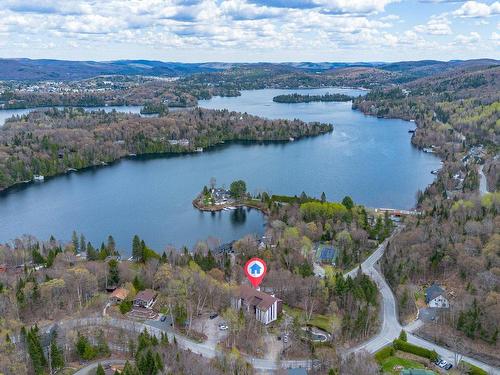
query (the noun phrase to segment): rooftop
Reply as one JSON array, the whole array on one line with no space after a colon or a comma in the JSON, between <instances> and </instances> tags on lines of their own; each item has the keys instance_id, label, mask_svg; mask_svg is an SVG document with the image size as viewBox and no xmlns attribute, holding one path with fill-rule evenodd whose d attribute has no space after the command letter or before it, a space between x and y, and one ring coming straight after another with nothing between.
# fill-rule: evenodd
<instances>
[{"instance_id":1,"label":"rooftop","mask_svg":"<svg viewBox=\"0 0 500 375\"><path fill-rule=\"evenodd\" d=\"M156 296L158 294L154 291L150 289L145 290L141 291L135 296L135 298L136 300L149 301L153 300Z\"/></svg>"},{"instance_id":2,"label":"rooftop","mask_svg":"<svg viewBox=\"0 0 500 375\"><path fill-rule=\"evenodd\" d=\"M270 295L255 289L247 285L240 285L238 296L242 299L247 303L258 308L263 311L268 309L271 306L277 301L281 300Z\"/></svg>"},{"instance_id":3,"label":"rooftop","mask_svg":"<svg viewBox=\"0 0 500 375\"><path fill-rule=\"evenodd\" d=\"M427 288L425 294L427 304L430 300L431 301L437 297L444 294L444 289L441 288L438 284L434 283L429 287Z\"/></svg>"}]
</instances>

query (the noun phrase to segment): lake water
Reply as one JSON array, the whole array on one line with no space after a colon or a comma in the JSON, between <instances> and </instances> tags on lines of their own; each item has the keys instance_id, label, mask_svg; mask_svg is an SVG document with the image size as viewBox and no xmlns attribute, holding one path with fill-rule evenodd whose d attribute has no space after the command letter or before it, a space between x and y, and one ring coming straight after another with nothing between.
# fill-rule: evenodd
<instances>
[{"instance_id":1,"label":"lake water","mask_svg":"<svg viewBox=\"0 0 500 375\"><path fill-rule=\"evenodd\" d=\"M408 130L414 128L414 123L369 117L351 109L351 103L280 104L272 102L272 97L279 94L298 91L309 93L339 92L358 95L361 91L321 89L317 90L266 90L246 91L238 98L216 98L200 102L200 106L208 108L226 108L272 118L299 118L306 121L332 122L335 129L329 134L293 142L276 144L227 144L203 153L197 154L125 159L111 166L91 169L50 179L43 183L20 186L0 195L0 243L28 233L45 240L52 234L59 239L69 240L73 229L83 233L96 246L112 233L120 250L130 251L132 236L137 234L156 250L161 251L168 245L192 247L197 241L212 236L224 242L242 237L248 233L262 234L265 221L259 211L243 209L212 214L200 212L192 207L191 201L211 177L215 177L218 184L228 186L234 179L244 179L251 192L266 191L277 194L299 194L303 191L310 195L319 196L324 190L329 200L340 200L346 195L352 196L355 201L371 207L411 208L414 204L416 190L425 188L433 179L430 171L439 167L439 160L432 155L421 152L411 146Z\"/></svg>"}]
</instances>

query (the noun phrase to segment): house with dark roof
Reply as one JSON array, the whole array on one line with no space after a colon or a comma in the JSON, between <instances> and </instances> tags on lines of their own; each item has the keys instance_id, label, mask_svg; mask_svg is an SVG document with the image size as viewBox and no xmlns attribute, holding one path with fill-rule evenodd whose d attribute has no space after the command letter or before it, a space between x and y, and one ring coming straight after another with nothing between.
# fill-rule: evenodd
<instances>
[{"instance_id":1,"label":"house with dark roof","mask_svg":"<svg viewBox=\"0 0 500 375\"><path fill-rule=\"evenodd\" d=\"M240 286L233 299L232 303L234 308L238 310L240 309L244 309L249 312L255 313L256 319L264 324L268 324L276 320L282 309L282 300L246 285Z\"/></svg>"},{"instance_id":2,"label":"house with dark roof","mask_svg":"<svg viewBox=\"0 0 500 375\"><path fill-rule=\"evenodd\" d=\"M438 284L434 283L429 287L425 290L425 296L426 302L429 307L442 308L449 308L449 302L445 295L445 291Z\"/></svg>"},{"instance_id":3,"label":"house with dark roof","mask_svg":"<svg viewBox=\"0 0 500 375\"><path fill-rule=\"evenodd\" d=\"M156 301L157 296L156 292L150 289L145 289L147 290L140 291L135 297L133 301L133 305L136 307L140 307L144 308L151 309Z\"/></svg>"}]
</instances>

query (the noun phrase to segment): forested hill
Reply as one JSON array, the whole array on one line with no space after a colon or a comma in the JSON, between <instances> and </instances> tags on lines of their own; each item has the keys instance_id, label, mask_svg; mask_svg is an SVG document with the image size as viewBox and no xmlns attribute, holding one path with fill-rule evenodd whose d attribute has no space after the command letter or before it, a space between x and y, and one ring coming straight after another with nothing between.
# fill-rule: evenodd
<instances>
[{"instance_id":1,"label":"forested hill","mask_svg":"<svg viewBox=\"0 0 500 375\"><path fill-rule=\"evenodd\" d=\"M101 75L130 75L163 76L169 77L182 76L187 74L216 71L218 69L205 64L195 64L168 62L145 60L124 60L104 62L88 61L76 61L54 60L45 59L41 60L21 59L0 59L0 80L22 80L33 81L56 80L76 80L89 78Z\"/></svg>"},{"instance_id":2,"label":"forested hill","mask_svg":"<svg viewBox=\"0 0 500 375\"><path fill-rule=\"evenodd\" d=\"M367 62L345 63L333 62L315 63L311 62L281 63L223 63L219 62L193 63L169 62L145 60L89 61L77 61L19 58L21 59L0 59L0 80L39 81L56 80L79 80L104 75L135 75L173 77L186 76L196 73L222 73L207 78L216 80L226 76L224 72L228 72L229 77L242 73L241 79L258 79L262 86L262 78L279 77L279 80L273 80L266 85L280 81L285 85L294 84L285 76L290 75L303 77L295 83L301 85L318 84L315 80L320 77L331 80L336 79L341 84L392 83L408 82L412 80L458 69L479 66L499 65L500 61L494 59L438 61L434 60L408 61L391 63L377 62Z\"/></svg>"},{"instance_id":3,"label":"forested hill","mask_svg":"<svg viewBox=\"0 0 500 375\"><path fill-rule=\"evenodd\" d=\"M398 298L398 310L403 321L413 319L417 312L415 308L425 306L424 292L429 285L436 283L443 287L446 296L450 301L450 309L444 309L431 324L425 325L418 333L429 340L436 340L453 349L466 348L466 354L479 357L498 366L500 362L500 250L500 157L500 67L494 64L456 69L389 88L373 90L365 96L355 99L354 107L372 116L414 119L417 128L411 142L419 147L438 154L443 161L435 182L417 195L421 216L407 219L403 230L391 241L382 260L382 270ZM480 170L485 174L490 194L480 190Z\"/></svg>"},{"instance_id":4,"label":"forested hill","mask_svg":"<svg viewBox=\"0 0 500 375\"><path fill-rule=\"evenodd\" d=\"M87 112L80 108L68 108L60 111L56 108L43 111L34 111L24 116L11 118L0 130L0 191L16 183L32 179L34 175L50 176L66 172L69 169L79 169L111 162L129 154L178 153L195 151L199 146L203 148L234 140L257 141L287 141L291 138L298 138L317 135L331 131L333 127L329 124L307 123L297 120L272 120L225 110L212 110L196 109L185 111L173 112L161 117L153 118L115 112L107 113L103 111Z\"/></svg>"}]
</instances>

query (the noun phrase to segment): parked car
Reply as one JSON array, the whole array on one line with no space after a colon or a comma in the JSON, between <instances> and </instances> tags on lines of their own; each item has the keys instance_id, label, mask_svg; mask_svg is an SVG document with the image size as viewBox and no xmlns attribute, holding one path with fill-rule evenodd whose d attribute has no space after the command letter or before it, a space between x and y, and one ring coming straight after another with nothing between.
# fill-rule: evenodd
<instances>
[{"instance_id":1,"label":"parked car","mask_svg":"<svg viewBox=\"0 0 500 375\"><path fill-rule=\"evenodd\" d=\"M219 315L217 313L213 313L211 314L210 314L209 318L213 320L214 319Z\"/></svg>"},{"instance_id":2,"label":"parked car","mask_svg":"<svg viewBox=\"0 0 500 375\"><path fill-rule=\"evenodd\" d=\"M288 343L289 339L288 334L284 334L286 335L283 335L283 341L284 343Z\"/></svg>"},{"instance_id":3,"label":"parked car","mask_svg":"<svg viewBox=\"0 0 500 375\"><path fill-rule=\"evenodd\" d=\"M435 359L434 364L439 366L440 362L441 364L442 359L438 357L438 358Z\"/></svg>"},{"instance_id":4,"label":"parked car","mask_svg":"<svg viewBox=\"0 0 500 375\"><path fill-rule=\"evenodd\" d=\"M228 329L229 328L227 324L223 323L219 324L219 329L223 331Z\"/></svg>"},{"instance_id":5,"label":"parked car","mask_svg":"<svg viewBox=\"0 0 500 375\"><path fill-rule=\"evenodd\" d=\"M450 363L449 363L444 367L446 370L449 370L454 366Z\"/></svg>"},{"instance_id":6,"label":"parked car","mask_svg":"<svg viewBox=\"0 0 500 375\"><path fill-rule=\"evenodd\" d=\"M446 365L448 365L448 362L444 360L442 360L439 364L438 366L442 368L445 368Z\"/></svg>"},{"instance_id":7,"label":"parked car","mask_svg":"<svg viewBox=\"0 0 500 375\"><path fill-rule=\"evenodd\" d=\"M166 314L165 316L164 314L160 319L161 322L165 322L167 318Z\"/></svg>"}]
</instances>

